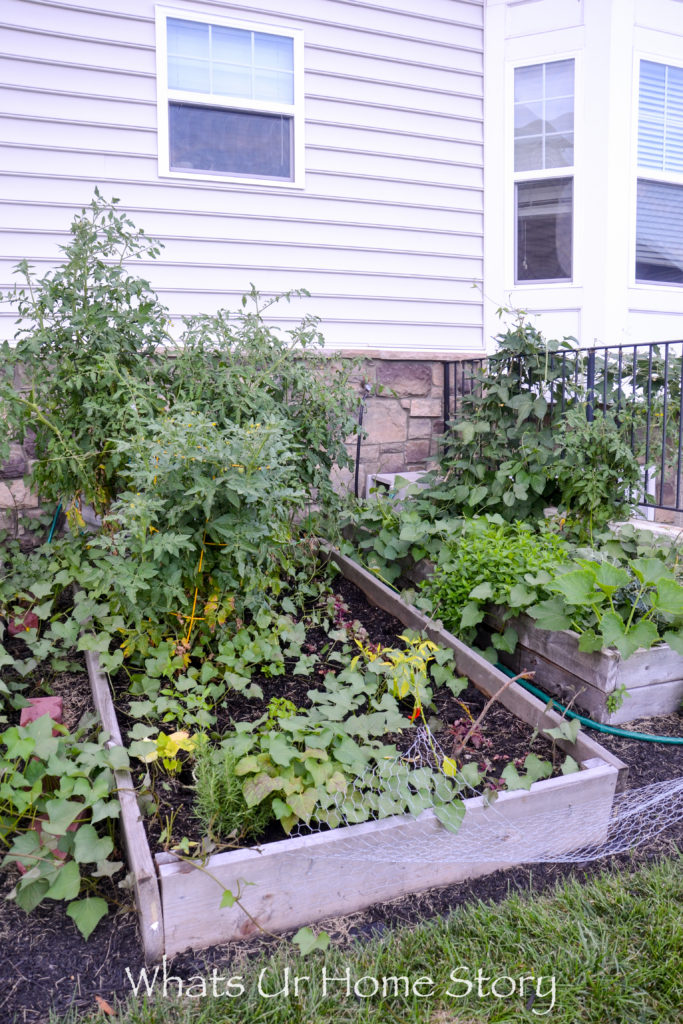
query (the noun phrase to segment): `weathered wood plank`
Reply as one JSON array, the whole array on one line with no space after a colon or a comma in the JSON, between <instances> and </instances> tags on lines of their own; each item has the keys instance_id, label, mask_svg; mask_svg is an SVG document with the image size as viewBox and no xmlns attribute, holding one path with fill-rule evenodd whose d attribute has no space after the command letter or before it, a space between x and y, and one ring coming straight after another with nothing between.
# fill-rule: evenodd
<instances>
[{"instance_id":1,"label":"weathered wood plank","mask_svg":"<svg viewBox=\"0 0 683 1024\"><path fill-rule=\"evenodd\" d=\"M491 807L480 796L467 800L465 818L457 835L446 831L430 809L417 817L401 816L349 826L314 835L289 839L258 848L215 855L200 870L167 854L157 857L162 893L167 954L250 936L261 928L270 931L288 930L329 916L356 911L403 894L458 882L530 860L549 858L605 840L618 776L617 769L597 759L577 774L535 783L529 791L503 792ZM243 907L218 909L224 888L241 892Z\"/></svg>"},{"instance_id":2,"label":"weathered wood plank","mask_svg":"<svg viewBox=\"0 0 683 1024\"><path fill-rule=\"evenodd\" d=\"M563 719L556 711L546 709L545 703L514 683L510 684L506 675L427 616L407 603L397 594L361 566L329 545L324 545L325 552L339 567L345 576L358 586L370 601L396 617L406 626L425 633L435 642L454 651L457 671L470 679L474 685L489 697L500 692L500 703L533 727L540 730L557 727ZM578 762L597 756L617 768L619 773L618 789L622 789L626 783L628 768L623 762L581 730L574 745L562 739L556 744Z\"/></svg>"},{"instance_id":3,"label":"weathered wood plank","mask_svg":"<svg viewBox=\"0 0 683 1024\"><path fill-rule=\"evenodd\" d=\"M164 951L164 932L161 901L155 865L152 858L138 806L132 778L128 771L116 771L115 777L121 809L120 822L129 869L133 875L136 900L145 959L150 962L160 959ZM85 651L85 657L94 703L104 729L110 736L109 745L123 746L117 719L110 693L108 680L100 669L97 652Z\"/></svg>"}]
</instances>

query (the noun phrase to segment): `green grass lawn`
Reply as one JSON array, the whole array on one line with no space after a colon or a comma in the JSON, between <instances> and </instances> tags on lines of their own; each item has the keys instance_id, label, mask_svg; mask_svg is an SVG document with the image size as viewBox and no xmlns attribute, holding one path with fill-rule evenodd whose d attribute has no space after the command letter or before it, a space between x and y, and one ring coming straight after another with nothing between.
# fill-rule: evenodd
<instances>
[{"instance_id":1,"label":"green grass lawn","mask_svg":"<svg viewBox=\"0 0 683 1024\"><path fill-rule=\"evenodd\" d=\"M163 967L158 970L153 1000L143 996L144 988L120 1010L116 1020L130 1024L320 1024L419 1022L426 1024L518 1024L546 1019L556 1024L678 1024L683 1014L683 858L677 857L629 873L607 872L584 884L569 880L549 895L512 895L498 905L478 903L456 909L450 917L391 933L380 940L301 957L287 944L272 954L215 972L217 999L212 993L212 974L182 978L184 999L163 998ZM178 982L168 981L167 992L177 992ZM233 997L224 995L231 975Z\"/></svg>"}]
</instances>

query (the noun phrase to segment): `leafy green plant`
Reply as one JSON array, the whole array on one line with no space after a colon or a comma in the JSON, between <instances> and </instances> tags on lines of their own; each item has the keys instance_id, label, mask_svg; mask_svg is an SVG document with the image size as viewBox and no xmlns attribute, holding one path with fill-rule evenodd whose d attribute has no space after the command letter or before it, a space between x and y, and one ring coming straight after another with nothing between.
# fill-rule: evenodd
<instances>
[{"instance_id":1,"label":"leafy green plant","mask_svg":"<svg viewBox=\"0 0 683 1024\"><path fill-rule=\"evenodd\" d=\"M519 522L509 523L496 516L467 520L432 575L421 586L421 594L427 598L429 608L453 633L469 643L476 639L477 628L484 618L488 605L499 605L505 609L505 618L517 614L537 601L542 588L547 586L561 566L569 562L570 553L564 540L551 532L538 533L527 524ZM494 634L491 641L497 650L513 651L517 638L514 629L508 628L503 632Z\"/></svg>"},{"instance_id":2,"label":"leafy green plant","mask_svg":"<svg viewBox=\"0 0 683 1024\"><path fill-rule=\"evenodd\" d=\"M545 588L556 595L528 608L529 613L543 629L573 629L580 634L579 650L593 651L614 646L625 659L640 648L648 649L662 639L679 653L683 654L683 588L661 559L651 557L635 559L625 566L617 566L608 561L577 559L578 566L550 581Z\"/></svg>"},{"instance_id":3,"label":"leafy green plant","mask_svg":"<svg viewBox=\"0 0 683 1024\"><path fill-rule=\"evenodd\" d=\"M594 529L603 529L611 519L626 518L643 496L641 468L625 437L629 418L622 412L620 422L614 413L598 412L592 421L587 420L585 406L576 406L566 411L562 439L562 457L558 460L556 469L560 503L568 518L576 517L580 524L587 524L586 534L592 538Z\"/></svg>"},{"instance_id":4,"label":"leafy green plant","mask_svg":"<svg viewBox=\"0 0 683 1024\"><path fill-rule=\"evenodd\" d=\"M271 809L266 801L252 806L247 805L243 791L243 777L236 773L238 758L229 747L212 747L207 741L197 744L194 771L195 799L195 812L207 833L223 841L237 844L260 837L272 817Z\"/></svg>"},{"instance_id":5,"label":"leafy green plant","mask_svg":"<svg viewBox=\"0 0 683 1024\"><path fill-rule=\"evenodd\" d=\"M0 377L5 418L0 425L0 433L22 439L29 430L36 434L36 458L30 476L31 486L47 500L70 499L77 510L82 500L93 503L98 512L105 511L120 487L119 475L125 464L113 447L113 441L135 429L139 414L164 405L157 392L167 364L157 348L167 340L168 314L144 279L130 275L126 265L131 261L157 258L160 248L117 209L118 200L107 203L97 190L89 206L76 216L71 226L71 241L63 248L63 263L38 280L27 261L19 262L17 270L25 282L6 296L18 311L18 328L13 349L4 342L1 358L7 372ZM20 392L14 388L14 369L25 382Z\"/></svg>"},{"instance_id":6,"label":"leafy green plant","mask_svg":"<svg viewBox=\"0 0 683 1024\"><path fill-rule=\"evenodd\" d=\"M10 895L28 913L45 899L67 900L68 912L86 939L107 910L107 903L98 896L79 897L89 877L111 876L124 866L110 858L115 846L110 834L100 835L95 826L115 819L119 813L114 770L128 767L128 756L122 747L107 747L104 734L97 740L89 736L89 726L85 725L74 735L45 715L24 727L12 726L0 734L0 845L6 849L2 866L16 864L22 866L23 874Z\"/></svg>"},{"instance_id":7,"label":"leafy green plant","mask_svg":"<svg viewBox=\"0 0 683 1024\"><path fill-rule=\"evenodd\" d=\"M283 333L271 322L276 304L308 296L304 289L269 298L263 298L254 287L242 298L242 309L233 313L222 309L213 315L188 318L172 365L171 404L182 402L203 409L220 429L267 421L279 421L297 457L298 481L322 509L337 508L338 500L330 476L333 465L344 467L352 464L344 443L357 431L357 399L349 379L357 364L350 360L330 360L323 354L324 340L315 317L306 316L292 329Z\"/></svg>"},{"instance_id":8,"label":"leafy green plant","mask_svg":"<svg viewBox=\"0 0 683 1024\"><path fill-rule=\"evenodd\" d=\"M486 369L474 373L470 392L462 396L461 415L446 438L440 460L440 474L444 480L433 487L433 495L439 505L468 516L480 513L497 513L508 520L541 518L544 507L558 504L556 478L557 445L553 427L553 417L561 407L560 387L562 363L557 354L565 354L565 365L571 365L572 345L568 339L561 342L547 340L528 322L526 313L517 310L514 326L496 337L498 348L487 359ZM567 399L574 389L570 382Z\"/></svg>"},{"instance_id":9,"label":"leafy green plant","mask_svg":"<svg viewBox=\"0 0 683 1024\"><path fill-rule=\"evenodd\" d=\"M186 730L178 730L168 735L161 730L155 738L145 737L132 743L129 748L129 754L138 758L148 765L161 764L165 772L172 776L178 775L182 768L182 762L178 755L182 752L193 754L196 746L196 738L191 736Z\"/></svg>"},{"instance_id":10,"label":"leafy green plant","mask_svg":"<svg viewBox=\"0 0 683 1024\"><path fill-rule=\"evenodd\" d=\"M613 714L620 710L623 705L625 699L630 698L631 694L627 690L626 685L622 683L620 686L615 689L612 693L608 694L605 700L605 706L608 713Z\"/></svg>"}]
</instances>

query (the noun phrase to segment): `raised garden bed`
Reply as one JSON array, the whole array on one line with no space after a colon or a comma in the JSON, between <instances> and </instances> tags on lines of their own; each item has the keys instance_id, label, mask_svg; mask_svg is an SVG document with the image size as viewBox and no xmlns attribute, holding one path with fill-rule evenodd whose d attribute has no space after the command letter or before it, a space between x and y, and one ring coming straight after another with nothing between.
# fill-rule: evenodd
<instances>
[{"instance_id":1,"label":"raised garden bed","mask_svg":"<svg viewBox=\"0 0 683 1024\"><path fill-rule=\"evenodd\" d=\"M597 652L583 652L579 650L579 636L571 630L541 630L527 614L505 620L505 628L513 627L519 636L514 653L498 652L501 663L516 673L523 671L535 672L535 683L545 691L599 723L618 725L644 717L664 716L681 709L683 705L683 658L663 642L647 650L639 650L624 660L617 650L610 649ZM486 647L492 631L503 626L503 608L492 607L483 622L482 639ZM433 572L433 564L424 560L416 565L405 566L406 579L418 584ZM618 693L620 706L610 712L609 697Z\"/></svg>"},{"instance_id":2,"label":"raised garden bed","mask_svg":"<svg viewBox=\"0 0 683 1024\"><path fill-rule=\"evenodd\" d=\"M540 629L528 615L506 621L506 626L512 626L518 634L518 642L514 653L500 652L500 661L515 672L525 670L534 671L537 684L566 704L571 703L572 708L583 712L599 723L620 725L638 718L665 715L680 709L683 703L683 658L664 643L647 650L638 650L625 661L616 649L589 653L578 650L579 636L570 630L552 631ZM503 621L495 611L485 621L494 628ZM621 706L610 712L608 703L610 695L617 695Z\"/></svg>"},{"instance_id":3,"label":"raised garden bed","mask_svg":"<svg viewBox=\"0 0 683 1024\"><path fill-rule=\"evenodd\" d=\"M486 807L482 798L467 799L465 819L458 834L447 833L429 809L418 817L400 816L348 826L313 835L295 837L260 847L217 854L197 864L169 853L151 855L128 776L118 779L123 792L121 821L136 888L145 955L150 961L189 948L200 948L253 935L261 927L271 931L285 930L335 914L350 912L399 895L480 876L506 866L600 842L609 821L615 790L625 781L625 765L590 738L579 734L574 744L560 739L557 744L583 766L580 773L534 783L529 792L502 792L492 807ZM554 728L561 719L475 653L421 614L356 564L329 548L328 555L370 601L397 617L405 626L425 631L434 641L454 651L457 669L489 696L501 690L499 702L536 729ZM88 653L88 664L95 703L114 742L121 741L106 678L98 671L97 654ZM496 860L474 855L471 840L483 823L490 825L499 845ZM219 908L224 888L240 892L242 906ZM448 843L448 854L429 859L429 843ZM407 846L425 851L422 857L396 855L396 849ZM526 835L526 824L535 822L536 840Z\"/></svg>"}]
</instances>

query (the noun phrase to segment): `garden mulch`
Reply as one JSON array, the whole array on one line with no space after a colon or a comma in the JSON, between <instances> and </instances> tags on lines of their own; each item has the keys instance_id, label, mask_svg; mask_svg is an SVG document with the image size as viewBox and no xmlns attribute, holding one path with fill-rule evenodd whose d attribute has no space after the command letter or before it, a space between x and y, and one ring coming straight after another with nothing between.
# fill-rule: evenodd
<instances>
[{"instance_id":1,"label":"garden mulch","mask_svg":"<svg viewBox=\"0 0 683 1024\"><path fill-rule=\"evenodd\" d=\"M97 891L110 901L111 911L85 943L61 903L48 903L28 915L6 898L0 902L0 1022L10 1024L44 1024L52 1008L58 1014L71 1009L96 1014L99 998L113 1005L132 993L127 969L136 980L143 963L131 891L117 887L116 879L100 881ZM583 864L532 864L494 873L482 878L404 897L349 916L319 923L337 944L346 945L378 937L394 927L414 925L431 917L447 915L456 907L473 900L500 901L512 890L549 891L559 880L571 876L581 879L602 871L627 871L641 863L683 850L683 822L679 822L629 853ZM629 786L634 788L683 775L683 746L648 743L596 733L596 739L629 765ZM246 943L229 943L199 952L187 951L173 958L173 973L185 977L209 974L215 966L223 973L228 967L276 946L277 940L265 936ZM494 738L496 751L504 750L506 758L500 766L529 752L530 730L495 704L486 720L485 735ZM374 641L391 645L404 627L381 610L368 607L363 596L344 580L338 586L353 616L361 620ZM51 688L65 697L65 723L73 725L88 703L85 675L64 676L51 680ZM659 735L683 735L683 715L676 713L665 718L634 721L627 728ZM265 682L272 692L299 702L311 686L311 679L277 677ZM459 697L475 717L484 702L479 692L470 687ZM446 722L457 712L441 693L436 694L439 717ZM186 812L175 823L180 835L194 822L188 799ZM0 876L2 896L13 886L13 867ZM537 738L532 749L543 756L540 744L547 741Z\"/></svg>"}]
</instances>

